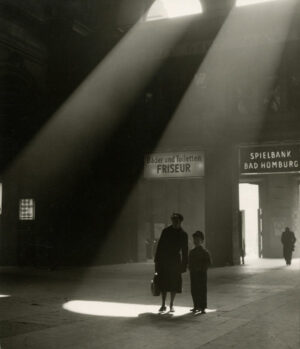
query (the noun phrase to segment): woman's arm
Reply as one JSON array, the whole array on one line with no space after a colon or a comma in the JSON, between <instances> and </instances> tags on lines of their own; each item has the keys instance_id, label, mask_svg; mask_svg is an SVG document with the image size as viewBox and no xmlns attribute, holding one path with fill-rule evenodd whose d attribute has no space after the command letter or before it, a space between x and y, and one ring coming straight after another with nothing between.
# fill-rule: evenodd
<instances>
[{"instance_id":1,"label":"woman's arm","mask_svg":"<svg viewBox=\"0 0 300 349\"><path fill-rule=\"evenodd\" d=\"M165 238L165 230L163 230L159 239L156 250L154 261L155 263L159 263L160 262L163 251L163 249Z\"/></svg>"},{"instance_id":2,"label":"woman's arm","mask_svg":"<svg viewBox=\"0 0 300 349\"><path fill-rule=\"evenodd\" d=\"M188 237L186 233L184 235L181 251L182 249L182 272L185 272L187 268L188 260Z\"/></svg>"}]
</instances>

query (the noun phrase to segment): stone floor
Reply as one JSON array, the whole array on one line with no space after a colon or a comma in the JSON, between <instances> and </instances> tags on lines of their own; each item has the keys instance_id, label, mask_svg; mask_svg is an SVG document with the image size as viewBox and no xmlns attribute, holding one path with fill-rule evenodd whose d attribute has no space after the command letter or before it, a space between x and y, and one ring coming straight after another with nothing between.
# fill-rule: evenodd
<instances>
[{"instance_id":1,"label":"stone floor","mask_svg":"<svg viewBox=\"0 0 300 349\"><path fill-rule=\"evenodd\" d=\"M150 281L153 271L153 263L146 263L104 266L85 269L65 269L54 271L32 269L0 268L0 337L1 349L18 348L40 349L79 348L137 349L144 348L203 348L208 349L223 348L271 349L300 348L300 260L294 260L292 266L286 267L282 260L254 260L243 266L209 269L209 309L207 315L194 315L189 312L191 305L188 274L184 274L184 292L176 297L175 313L158 314L160 299L150 295Z\"/></svg>"}]
</instances>

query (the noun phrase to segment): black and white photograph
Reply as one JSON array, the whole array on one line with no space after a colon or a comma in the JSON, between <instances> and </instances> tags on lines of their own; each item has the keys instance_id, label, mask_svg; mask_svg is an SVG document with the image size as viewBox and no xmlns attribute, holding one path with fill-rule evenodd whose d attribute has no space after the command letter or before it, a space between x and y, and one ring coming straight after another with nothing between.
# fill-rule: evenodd
<instances>
[{"instance_id":1,"label":"black and white photograph","mask_svg":"<svg viewBox=\"0 0 300 349\"><path fill-rule=\"evenodd\" d=\"M0 349L300 349L300 0L0 0Z\"/></svg>"}]
</instances>

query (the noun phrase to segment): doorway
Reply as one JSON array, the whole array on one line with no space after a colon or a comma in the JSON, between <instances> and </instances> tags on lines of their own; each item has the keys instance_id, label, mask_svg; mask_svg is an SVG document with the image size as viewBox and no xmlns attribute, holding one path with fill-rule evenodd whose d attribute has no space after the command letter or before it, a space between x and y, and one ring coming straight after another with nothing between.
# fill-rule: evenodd
<instances>
[{"instance_id":1,"label":"doorway","mask_svg":"<svg viewBox=\"0 0 300 349\"><path fill-rule=\"evenodd\" d=\"M259 258L261 255L261 250L262 250L260 238L261 236L259 227L261 223L261 215L259 201L259 184L241 183L239 185L239 208L241 215L241 248L246 258Z\"/></svg>"}]
</instances>

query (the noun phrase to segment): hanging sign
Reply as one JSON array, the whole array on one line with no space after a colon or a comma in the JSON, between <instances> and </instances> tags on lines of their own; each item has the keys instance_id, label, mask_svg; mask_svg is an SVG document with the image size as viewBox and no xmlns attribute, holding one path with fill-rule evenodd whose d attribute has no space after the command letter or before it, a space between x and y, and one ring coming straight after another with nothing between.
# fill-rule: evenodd
<instances>
[{"instance_id":1,"label":"hanging sign","mask_svg":"<svg viewBox=\"0 0 300 349\"><path fill-rule=\"evenodd\" d=\"M188 152L157 153L150 154L145 157L144 172L144 177L148 179L175 178L181 178L204 177L204 151L190 151Z\"/></svg>"},{"instance_id":2,"label":"hanging sign","mask_svg":"<svg viewBox=\"0 0 300 349\"><path fill-rule=\"evenodd\" d=\"M256 174L283 173L287 173L300 172L300 145L295 144L293 145L277 145L255 146L247 146L239 148L239 159L240 173L241 175Z\"/></svg>"}]
</instances>

